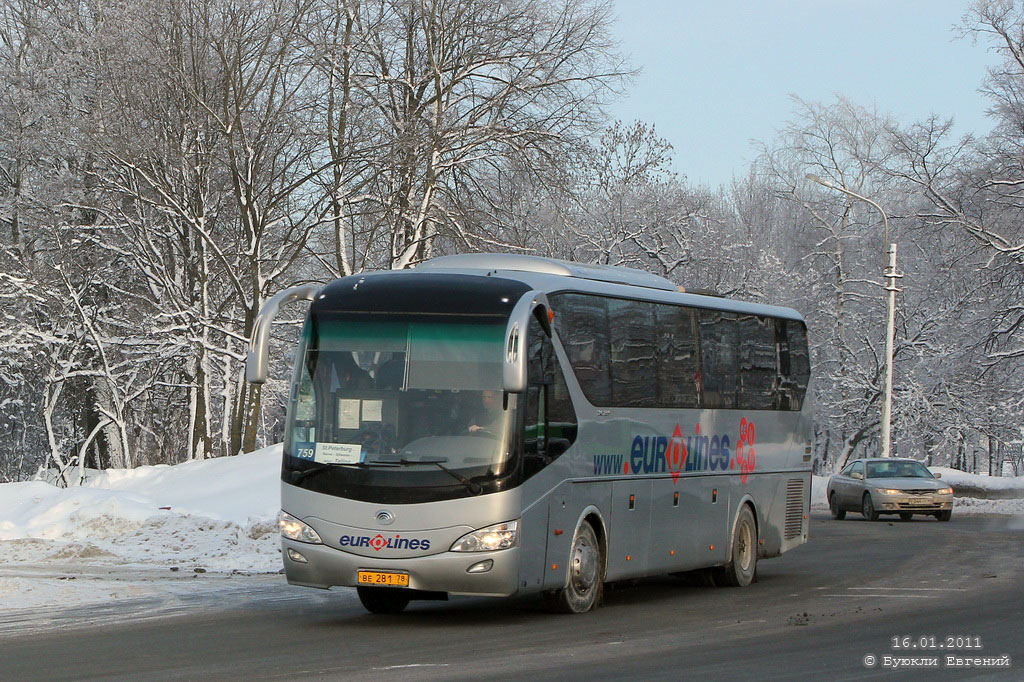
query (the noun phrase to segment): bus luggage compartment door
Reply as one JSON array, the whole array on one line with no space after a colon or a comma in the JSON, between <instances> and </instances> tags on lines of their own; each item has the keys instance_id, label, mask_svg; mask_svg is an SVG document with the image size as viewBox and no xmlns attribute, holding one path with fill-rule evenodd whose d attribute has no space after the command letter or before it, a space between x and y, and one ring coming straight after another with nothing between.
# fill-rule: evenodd
<instances>
[{"instance_id":1,"label":"bus luggage compartment door","mask_svg":"<svg viewBox=\"0 0 1024 682\"><path fill-rule=\"evenodd\" d=\"M648 479L613 480L612 485L611 516L609 528L607 568L607 580L613 580L641 576L646 573L650 549L652 481Z\"/></svg>"}]
</instances>

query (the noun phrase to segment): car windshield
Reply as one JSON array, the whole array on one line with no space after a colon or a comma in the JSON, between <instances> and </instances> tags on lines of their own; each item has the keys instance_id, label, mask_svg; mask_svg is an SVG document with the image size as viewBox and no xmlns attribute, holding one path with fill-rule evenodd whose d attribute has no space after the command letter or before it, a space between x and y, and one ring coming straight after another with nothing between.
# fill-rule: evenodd
<instances>
[{"instance_id":1,"label":"car windshield","mask_svg":"<svg viewBox=\"0 0 1024 682\"><path fill-rule=\"evenodd\" d=\"M931 472L924 466L918 462L910 461L893 461L889 462L867 462L867 478L934 478Z\"/></svg>"},{"instance_id":2,"label":"car windshield","mask_svg":"<svg viewBox=\"0 0 1024 682\"><path fill-rule=\"evenodd\" d=\"M369 489L391 488L390 501L400 489L439 488L476 493L480 482L503 476L510 467L509 433L515 398L503 399L502 371L504 324L447 320L369 320L321 315L306 321L289 405L283 480L330 494L378 499Z\"/></svg>"}]
</instances>

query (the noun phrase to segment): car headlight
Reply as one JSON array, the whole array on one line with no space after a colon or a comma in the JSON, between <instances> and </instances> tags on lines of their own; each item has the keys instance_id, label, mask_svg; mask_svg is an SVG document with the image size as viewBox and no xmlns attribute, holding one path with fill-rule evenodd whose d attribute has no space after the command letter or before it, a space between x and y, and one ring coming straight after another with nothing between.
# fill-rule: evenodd
<instances>
[{"instance_id":1,"label":"car headlight","mask_svg":"<svg viewBox=\"0 0 1024 682\"><path fill-rule=\"evenodd\" d=\"M936 493L939 494L945 495L949 495L953 494L953 490L950 486L945 488L937 489Z\"/></svg>"},{"instance_id":2,"label":"car headlight","mask_svg":"<svg viewBox=\"0 0 1024 682\"><path fill-rule=\"evenodd\" d=\"M903 491L899 489L892 489L876 488L875 491L881 494L894 495L898 495L903 493Z\"/></svg>"},{"instance_id":3,"label":"car headlight","mask_svg":"<svg viewBox=\"0 0 1024 682\"><path fill-rule=\"evenodd\" d=\"M451 546L450 551L461 552L477 552L498 550L510 548L516 546L518 542L518 521L514 520L489 526L469 533L461 537Z\"/></svg>"},{"instance_id":4,"label":"car headlight","mask_svg":"<svg viewBox=\"0 0 1024 682\"><path fill-rule=\"evenodd\" d=\"M323 544L321 538L313 528L297 518L281 510L278 516L278 523L280 534L284 537L296 541L313 544Z\"/></svg>"}]
</instances>

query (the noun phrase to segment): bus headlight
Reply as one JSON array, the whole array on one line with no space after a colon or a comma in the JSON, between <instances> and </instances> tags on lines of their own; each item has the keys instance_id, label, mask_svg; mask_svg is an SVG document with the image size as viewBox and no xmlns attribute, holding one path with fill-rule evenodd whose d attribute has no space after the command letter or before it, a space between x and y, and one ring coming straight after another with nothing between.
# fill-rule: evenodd
<instances>
[{"instance_id":1,"label":"bus headlight","mask_svg":"<svg viewBox=\"0 0 1024 682\"><path fill-rule=\"evenodd\" d=\"M468 533L460 538L451 546L450 551L461 552L477 552L498 550L510 548L516 546L518 541L518 521L514 520L494 525Z\"/></svg>"},{"instance_id":2,"label":"bus headlight","mask_svg":"<svg viewBox=\"0 0 1024 682\"><path fill-rule=\"evenodd\" d=\"M278 516L278 523L280 534L284 537L296 541L313 544L323 544L321 539L315 530L299 519L281 510Z\"/></svg>"}]
</instances>

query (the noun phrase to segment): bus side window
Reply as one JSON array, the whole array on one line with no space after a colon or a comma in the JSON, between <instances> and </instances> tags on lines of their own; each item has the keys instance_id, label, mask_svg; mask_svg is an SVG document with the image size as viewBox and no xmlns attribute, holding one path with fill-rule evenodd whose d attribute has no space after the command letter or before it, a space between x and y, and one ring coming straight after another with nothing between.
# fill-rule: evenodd
<instances>
[{"instance_id":1,"label":"bus side window","mask_svg":"<svg viewBox=\"0 0 1024 682\"><path fill-rule=\"evenodd\" d=\"M789 378L794 384L794 398L789 409L800 410L804 400L810 377L810 368L806 329L805 325L801 322L792 320L786 320L786 335L788 344L790 369Z\"/></svg>"},{"instance_id":2,"label":"bus side window","mask_svg":"<svg viewBox=\"0 0 1024 682\"><path fill-rule=\"evenodd\" d=\"M741 315L737 321L740 341L738 363L739 393L738 407L742 409L763 410L775 409L775 396L778 373L778 352L774 319L752 315Z\"/></svg>"},{"instance_id":3,"label":"bus side window","mask_svg":"<svg viewBox=\"0 0 1024 682\"><path fill-rule=\"evenodd\" d=\"M658 407L658 377L657 337L654 317L655 305L644 302L611 298L606 301L608 316L609 342L609 360L612 404L618 407Z\"/></svg>"},{"instance_id":4,"label":"bus side window","mask_svg":"<svg viewBox=\"0 0 1024 682\"><path fill-rule=\"evenodd\" d=\"M659 394L656 407L665 408L698 408L702 380L700 362L699 330L695 309L674 305L656 305L657 378Z\"/></svg>"},{"instance_id":5,"label":"bus side window","mask_svg":"<svg viewBox=\"0 0 1024 682\"><path fill-rule=\"evenodd\" d=\"M737 407L738 372L738 316L734 313L710 309L702 309L700 320L703 378L702 409L731 409Z\"/></svg>"},{"instance_id":6,"label":"bus side window","mask_svg":"<svg viewBox=\"0 0 1024 682\"><path fill-rule=\"evenodd\" d=\"M556 311L554 326L577 379L587 399L594 405L603 406L613 405L612 390L608 310L606 297L568 293L559 293L548 297Z\"/></svg>"},{"instance_id":7,"label":"bus side window","mask_svg":"<svg viewBox=\"0 0 1024 682\"><path fill-rule=\"evenodd\" d=\"M528 384L526 394L524 446L524 476L528 478L542 469L567 450L576 438L577 428L576 416L562 372L551 341L541 329L536 320L531 320L528 335Z\"/></svg>"}]
</instances>

